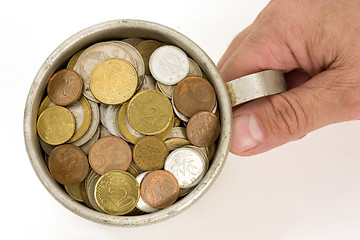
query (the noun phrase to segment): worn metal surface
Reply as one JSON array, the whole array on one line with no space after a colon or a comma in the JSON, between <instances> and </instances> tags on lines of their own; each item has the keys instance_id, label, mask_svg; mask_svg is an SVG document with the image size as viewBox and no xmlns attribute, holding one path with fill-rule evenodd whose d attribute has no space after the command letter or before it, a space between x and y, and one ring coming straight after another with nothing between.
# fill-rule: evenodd
<instances>
[{"instance_id":1,"label":"worn metal surface","mask_svg":"<svg viewBox=\"0 0 360 240\"><path fill-rule=\"evenodd\" d=\"M230 100L226 87L221 78L216 66L203 50L188 38L176 31L167 27L155 23L138 20L116 20L99 24L80 31L61 44L45 61L39 70L33 82L29 92L25 108L24 119L24 135L27 152L32 165L38 177L49 193L63 205L71 211L80 216L95 222L112 225L121 226L132 226L143 225L158 222L174 216L185 210L197 201L212 185L223 167L229 151L232 123L232 114ZM109 40L113 40L132 37L147 39L155 39L168 44L176 45L185 51L189 57L195 60L214 86L218 98L220 111L221 131L219 138L218 147L212 163L208 171L205 176L195 188L186 196L171 206L153 213L139 216L111 216L91 209L73 200L55 181L51 176L45 164L40 148L38 137L36 133L36 121L38 108L47 83L50 78L56 70L65 65L72 55L80 50L98 42Z\"/></svg>"},{"instance_id":2,"label":"worn metal surface","mask_svg":"<svg viewBox=\"0 0 360 240\"><path fill-rule=\"evenodd\" d=\"M286 91L286 84L283 72L279 70L267 70L260 72L256 73L239 78L226 83L226 86L230 95L232 106L235 106L258 98L275 94L280 93Z\"/></svg>"}]
</instances>

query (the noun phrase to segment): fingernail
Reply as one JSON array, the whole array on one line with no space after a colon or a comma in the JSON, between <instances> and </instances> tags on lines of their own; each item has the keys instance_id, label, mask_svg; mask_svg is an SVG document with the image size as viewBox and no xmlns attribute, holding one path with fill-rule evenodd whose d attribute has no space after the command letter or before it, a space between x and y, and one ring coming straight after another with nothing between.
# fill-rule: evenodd
<instances>
[{"instance_id":1,"label":"fingernail","mask_svg":"<svg viewBox=\"0 0 360 240\"><path fill-rule=\"evenodd\" d=\"M231 152L236 154L240 154L249 150L261 144L264 137L262 132L255 118L251 115L240 115L234 118L233 127L233 131L231 147Z\"/></svg>"}]
</instances>

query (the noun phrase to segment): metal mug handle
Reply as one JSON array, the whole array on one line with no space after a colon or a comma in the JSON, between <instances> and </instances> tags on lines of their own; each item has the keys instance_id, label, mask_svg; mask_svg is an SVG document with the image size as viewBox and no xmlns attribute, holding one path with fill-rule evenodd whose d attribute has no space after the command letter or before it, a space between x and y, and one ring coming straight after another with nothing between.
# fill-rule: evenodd
<instances>
[{"instance_id":1,"label":"metal mug handle","mask_svg":"<svg viewBox=\"0 0 360 240\"><path fill-rule=\"evenodd\" d=\"M226 86L230 95L231 103L233 107L246 102L262 97L280 93L287 91L287 86L284 75L283 71L279 70L267 70L260 72L241 77L226 83Z\"/></svg>"}]
</instances>

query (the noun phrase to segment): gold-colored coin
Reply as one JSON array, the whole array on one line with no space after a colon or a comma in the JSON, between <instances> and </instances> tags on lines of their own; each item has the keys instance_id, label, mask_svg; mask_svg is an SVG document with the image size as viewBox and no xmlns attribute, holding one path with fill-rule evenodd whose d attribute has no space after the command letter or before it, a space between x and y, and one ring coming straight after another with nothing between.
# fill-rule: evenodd
<instances>
[{"instance_id":1,"label":"gold-colored coin","mask_svg":"<svg viewBox=\"0 0 360 240\"><path fill-rule=\"evenodd\" d=\"M169 126L166 129L166 130L161 133L157 135L155 135L161 139L161 140L165 141L165 140L170 134L173 128L174 122L175 117L173 116L171 121L170 122Z\"/></svg>"},{"instance_id":2,"label":"gold-colored coin","mask_svg":"<svg viewBox=\"0 0 360 240\"><path fill-rule=\"evenodd\" d=\"M127 140L133 144L136 144L140 139L140 138L134 135L129 129L128 124L127 117L128 101L121 106L119 111L118 112L117 120L120 132Z\"/></svg>"},{"instance_id":3,"label":"gold-colored coin","mask_svg":"<svg viewBox=\"0 0 360 240\"><path fill-rule=\"evenodd\" d=\"M182 147L186 145L189 145L190 143L187 139L179 138L173 138L169 139L164 142L168 148L170 152L171 151L172 151L178 148Z\"/></svg>"},{"instance_id":4,"label":"gold-colored coin","mask_svg":"<svg viewBox=\"0 0 360 240\"><path fill-rule=\"evenodd\" d=\"M69 143L75 142L75 141L79 139L86 133L90 126L91 122L91 108L87 99L83 96L82 95L78 101L70 105L66 106L66 108L70 110L73 114L75 118L75 132L71 138L68 142ZM39 115L47 108L54 105L48 96L47 95L41 103L39 108L38 115ZM82 112L78 110L81 105ZM81 123L78 125L76 124Z\"/></svg>"},{"instance_id":5,"label":"gold-colored coin","mask_svg":"<svg viewBox=\"0 0 360 240\"><path fill-rule=\"evenodd\" d=\"M132 176L136 178L139 174L138 170L132 165L130 165L130 166L127 170L127 172L131 174Z\"/></svg>"},{"instance_id":6,"label":"gold-colored coin","mask_svg":"<svg viewBox=\"0 0 360 240\"><path fill-rule=\"evenodd\" d=\"M84 49L82 50L81 50L74 54L69 61L66 68L72 70L73 70L76 63L78 59L82 53L82 51L83 53L85 49Z\"/></svg>"},{"instance_id":7,"label":"gold-colored coin","mask_svg":"<svg viewBox=\"0 0 360 240\"><path fill-rule=\"evenodd\" d=\"M106 213L113 215L123 215L130 212L135 208L140 196L140 188L138 183L134 177L131 174L121 170L113 170L106 173L100 177L95 186L95 193L94 191L95 200L99 207Z\"/></svg>"},{"instance_id":8,"label":"gold-colored coin","mask_svg":"<svg viewBox=\"0 0 360 240\"><path fill-rule=\"evenodd\" d=\"M174 116L174 122L173 126L175 127L179 127L181 123L181 120L176 116Z\"/></svg>"},{"instance_id":9,"label":"gold-colored coin","mask_svg":"<svg viewBox=\"0 0 360 240\"><path fill-rule=\"evenodd\" d=\"M168 148L163 141L159 138L155 136L146 136L141 139L133 148L133 161L141 170L146 171L161 170L164 166L165 160L169 153Z\"/></svg>"},{"instance_id":10,"label":"gold-colored coin","mask_svg":"<svg viewBox=\"0 0 360 240\"><path fill-rule=\"evenodd\" d=\"M144 61L145 67L145 74L151 74L150 72L149 65L149 61L152 54L156 49L164 45L164 43L159 42L155 40L145 40L136 45L136 50L138 50L142 57Z\"/></svg>"},{"instance_id":11,"label":"gold-colored coin","mask_svg":"<svg viewBox=\"0 0 360 240\"><path fill-rule=\"evenodd\" d=\"M155 135L160 133L166 130L171 123L173 116L173 112L172 105L167 97L163 94L155 90L145 90L138 93L130 100L127 112L128 119L131 126L140 133L146 135Z\"/></svg>"},{"instance_id":12,"label":"gold-colored coin","mask_svg":"<svg viewBox=\"0 0 360 240\"><path fill-rule=\"evenodd\" d=\"M37 130L38 134L43 141L51 145L58 145L64 143L70 139L74 133L75 129L75 119L73 115L69 110L64 107L57 106L53 106L44 110L40 115L37 122Z\"/></svg>"},{"instance_id":13,"label":"gold-colored coin","mask_svg":"<svg viewBox=\"0 0 360 240\"><path fill-rule=\"evenodd\" d=\"M76 130L74 134L70 139L68 142L69 143L75 142L75 141L79 139L86 133L90 126L91 120L91 115L92 115L90 106L87 99L83 96L80 96L82 97L78 100L81 105L83 111L82 118L83 116L82 122L80 126L76 126ZM71 105L68 107L71 108Z\"/></svg>"},{"instance_id":14,"label":"gold-colored coin","mask_svg":"<svg viewBox=\"0 0 360 240\"><path fill-rule=\"evenodd\" d=\"M80 183L75 185L64 185L66 191L71 197L77 201L82 202L84 201L83 198L81 191L81 184L84 184L84 181Z\"/></svg>"},{"instance_id":15,"label":"gold-colored coin","mask_svg":"<svg viewBox=\"0 0 360 240\"><path fill-rule=\"evenodd\" d=\"M116 58L111 58L104 60L97 64L92 71L89 79L90 87L92 93L96 99L103 103L111 105L121 104L131 98L135 91L137 87L138 79L137 73L135 69L129 62L124 59Z\"/></svg>"}]
</instances>

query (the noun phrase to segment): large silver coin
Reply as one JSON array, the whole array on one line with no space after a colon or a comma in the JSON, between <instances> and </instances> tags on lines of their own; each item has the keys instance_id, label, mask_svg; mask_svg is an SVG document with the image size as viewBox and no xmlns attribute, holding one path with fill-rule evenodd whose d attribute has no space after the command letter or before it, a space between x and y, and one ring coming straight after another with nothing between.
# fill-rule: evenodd
<instances>
[{"instance_id":1,"label":"large silver coin","mask_svg":"<svg viewBox=\"0 0 360 240\"><path fill-rule=\"evenodd\" d=\"M154 78L161 83L167 85L174 85L176 84L186 77L189 71L189 61L187 56L185 52L179 48L175 46L170 45L166 45L156 49L152 54L149 61L149 65L150 71Z\"/></svg>"},{"instance_id":2,"label":"large silver coin","mask_svg":"<svg viewBox=\"0 0 360 240\"><path fill-rule=\"evenodd\" d=\"M177 178L180 188L189 188L194 186L198 184L204 176L206 172L206 161L200 153L193 149L185 147L182 147L171 152L168 156L165 162L164 169L170 172Z\"/></svg>"}]
</instances>

